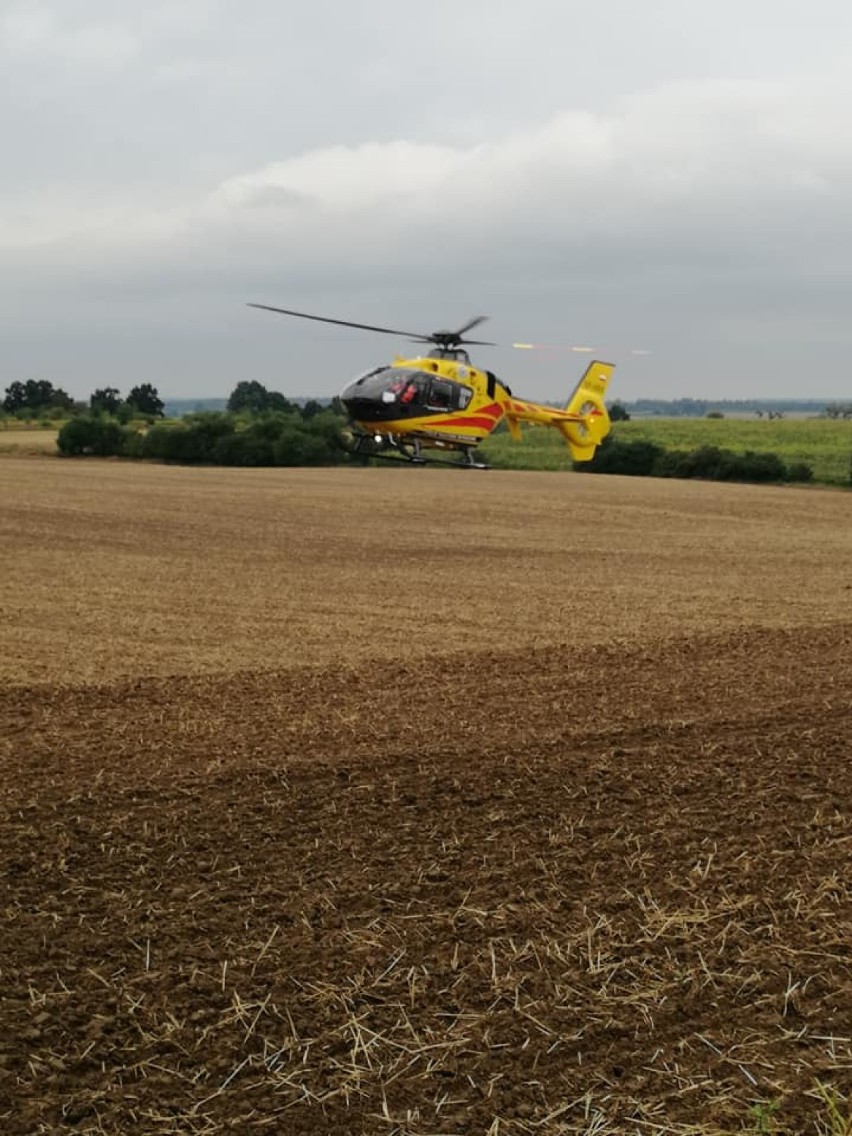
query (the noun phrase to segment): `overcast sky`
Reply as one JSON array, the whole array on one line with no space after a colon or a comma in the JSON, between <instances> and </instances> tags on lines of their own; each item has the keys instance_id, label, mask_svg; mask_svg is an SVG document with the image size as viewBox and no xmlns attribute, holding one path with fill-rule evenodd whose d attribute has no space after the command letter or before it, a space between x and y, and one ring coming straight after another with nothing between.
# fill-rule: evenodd
<instances>
[{"instance_id":1,"label":"overcast sky","mask_svg":"<svg viewBox=\"0 0 852 1136\"><path fill-rule=\"evenodd\" d=\"M165 397L225 396L240 379L257 379L290 395L334 395L351 375L406 348L402 340L288 319L244 307L252 301L425 332L487 313L492 321L477 331L503 345L475 357L529 397L560 398L583 365L579 354L512 351L513 340L594 346L618 364L612 393L624 397L852 397L852 7L847 0L445 0L148 0L0 0L0 390L16 379L45 378L83 398L95 387L152 381Z\"/></svg>"}]
</instances>

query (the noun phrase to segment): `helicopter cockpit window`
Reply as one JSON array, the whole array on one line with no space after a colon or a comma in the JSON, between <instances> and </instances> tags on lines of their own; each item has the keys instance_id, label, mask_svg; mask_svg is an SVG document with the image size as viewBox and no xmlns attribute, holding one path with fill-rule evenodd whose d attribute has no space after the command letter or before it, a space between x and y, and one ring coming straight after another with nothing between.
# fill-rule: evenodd
<instances>
[{"instance_id":1,"label":"helicopter cockpit window","mask_svg":"<svg viewBox=\"0 0 852 1136\"><path fill-rule=\"evenodd\" d=\"M399 367L381 367L368 372L358 378L343 391L341 396L351 410L366 415L370 409L376 413L381 405L381 418L388 419L395 416L408 417L424 413L441 414L464 409L471 403L473 390L464 384L446 379L439 375L411 368Z\"/></svg>"},{"instance_id":2,"label":"helicopter cockpit window","mask_svg":"<svg viewBox=\"0 0 852 1136\"><path fill-rule=\"evenodd\" d=\"M427 404L430 408L442 410L448 410L452 408L454 385L441 379L432 379Z\"/></svg>"},{"instance_id":3,"label":"helicopter cockpit window","mask_svg":"<svg viewBox=\"0 0 852 1136\"><path fill-rule=\"evenodd\" d=\"M398 402L404 406L414 404L422 401L422 395L425 388L425 377L411 371L401 371L390 382L382 393L382 400L387 403Z\"/></svg>"},{"instance_id":4,"label":"helicopter cockpit window","mask_svg":"<svg viewBox=\"0 0 852 1136\"><path fill-rule=\"evenodd\" d=\"M359 398L384 401L395 401L400 392L409 378L416 375L414 371L384 366L367 372L355 381L349 389Z\"/></svg>"},{"instance_id":5,"label":"helicopter cockpit window","mask_svg":"<svg viewBox=\"0 0 852 1136\"><path fill-rule=\"evenodd\" d=\"M381 366L372 368L357 376L353 381L353 385L360 386L368 379L387 370L386 366Z\"/></svg>"}]
</instances>

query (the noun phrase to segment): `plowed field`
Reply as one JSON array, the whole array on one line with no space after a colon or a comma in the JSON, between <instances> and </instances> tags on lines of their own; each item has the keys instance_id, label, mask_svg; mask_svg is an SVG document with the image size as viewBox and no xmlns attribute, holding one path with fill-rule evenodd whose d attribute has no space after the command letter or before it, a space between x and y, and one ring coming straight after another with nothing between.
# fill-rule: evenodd
<instances>
[{"instance_id":1,"label":"plowed field","mask_svg":"<svg viewBox=\"0 0 852 1136\"><path fill-rule=\"evenodd\" d=\"M852 495L830 492L536 474L403 470L230 471L0 458L0 863L0 1130L4 1133L355 1133L519 1136L591 1133L838 1132L852 1109L852 575Z\"/></svg>"}]
</instances>

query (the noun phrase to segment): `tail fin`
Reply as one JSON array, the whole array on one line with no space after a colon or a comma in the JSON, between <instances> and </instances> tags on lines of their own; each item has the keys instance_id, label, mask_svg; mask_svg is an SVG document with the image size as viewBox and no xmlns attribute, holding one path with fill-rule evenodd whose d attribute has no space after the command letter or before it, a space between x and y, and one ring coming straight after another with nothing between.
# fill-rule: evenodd
<instances>
[{"instance_id":1,"label":"tail fin","mask_svg":"<svg viewBox=\"0 0 852 1136\"><path fill-rule=\"evenodd\" d=\"M615 365L594 360L588 367L571 396L565 408L568 413L582 415L582 421L564 421L558 424L569 447L573 460L579 462L591 460L597 447L610 431L610 419L603 400Z\"/></svg>"}]
</instances>

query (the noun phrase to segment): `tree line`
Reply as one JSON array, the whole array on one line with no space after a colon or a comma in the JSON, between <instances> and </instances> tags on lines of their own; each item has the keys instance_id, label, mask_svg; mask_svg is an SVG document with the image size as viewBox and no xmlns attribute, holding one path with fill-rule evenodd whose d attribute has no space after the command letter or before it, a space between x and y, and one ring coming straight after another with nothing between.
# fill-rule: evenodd
<instances>
[{"instance_id":1,"label":"tree line","mask_svg":"<svg viewBox=\"0 0 852 1136\"><path fill-rule=\"evenodd\" d=\"M818 399L698 399L694 398L664 399L641 398L623 403L626 410L639 416L682 417L705 417L712 412L720 412L727 415L741 416L745 414L768 415L782 413L812 414L819 416L835 417L834 407L848 405L852 416L852 404L827 403Z\"/></svg>"},{"instance_id":2,"label":"tree line","mask_svg":"<svg viewBox=\"0 0 852 1136\"><path fill-rule=\"evenodd\" d=\"M86 401L74 401L66 391L45 380L28 380L24 382L13 382L6 390L2 405L4 413L13 416L31 417L41 415L52 417L64 417L88 413L112 416L123 422L128 422L134 417L163 418L165 405L153 384L145 383L133 387L126 396L122 396L118 388L110 386L96 389ZM288 399L281 393L267 388L258 381L240 381L234 388L227 401L227 410L232 413L297 412L307 420L327 408L318 400L309 400L302 405Z\"/></svg>"},{"instance_id":3,"label":"tree line","mask_svg":"<svg viewBox=\"0 0 852 1136\"><path fill-rule=\"evenodd\" d=\"M109 415L128 421L135 417L158 418L164 415L164 404L160 398L157 390L151 383L143 383L132 388L125 398L116 387L108 387L94 390L87 403L74 401L63 388L56 387L48 380L30 380L25 382L15 381L6 390L2 405L3 412L11 416L30 417L44 415L51 417L65 417L86 412Z\"/></svg>"}]
</instances>

